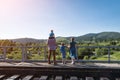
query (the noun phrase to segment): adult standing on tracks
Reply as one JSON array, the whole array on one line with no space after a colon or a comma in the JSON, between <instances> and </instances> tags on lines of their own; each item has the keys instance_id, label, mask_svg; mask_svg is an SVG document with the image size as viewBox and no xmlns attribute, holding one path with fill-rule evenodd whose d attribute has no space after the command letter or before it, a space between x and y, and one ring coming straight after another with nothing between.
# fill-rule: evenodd
<instances>
[{"instance_id":1,"label":"adult standing on tracks","mask_svg":"<svg viewBox=\"0 0 120 80\"><path fill-rule=\"evenodd\" d=\"M77 58L76 55L76 41L75 43L73 36L71 39L70 45L69 43L70 55L72 61L71 64L75 64L75 59Z\"/></svg>"},{"instance_id":2,"label":"adult standing on tracks","mask_svg":"<svg viewBox=\"0 0 120 80\"><path fill-rule=\"evenodd\" d=\"M54 64L58 64L56 62L56 50L57 44L56 46L56 41L55 37L51 36L50 36L47 42L49 52L48 53L48 64L51 64L50 57L51 59L51 54L53 54L53 60Z\"/></svg>"}]
</instances>

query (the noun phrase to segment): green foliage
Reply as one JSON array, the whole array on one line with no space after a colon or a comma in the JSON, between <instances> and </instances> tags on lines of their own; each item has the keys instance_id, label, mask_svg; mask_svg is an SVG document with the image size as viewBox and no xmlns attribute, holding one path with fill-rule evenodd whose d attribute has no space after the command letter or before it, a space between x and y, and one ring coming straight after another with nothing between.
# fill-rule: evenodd
<instances>
[{"instance_id":1,"label":"green foliage","mask_svg":"<svg viewBox=\"0 0 120 80\"><path fill-rule=\"evenodd\" d=\"M85 59L89 59L91 55L95 54L91 51L93 50L89 48L79 48L78 51L78 58L80 59L84 59L84 57L87 57Z\"/></svg>"},{"instance_id":2,"label":"green foliage","mask_svg":"<svg viewBox=\"0 0 120 80\"><path fill-rule=\"evenodd\" d=\"M95 51L97 56L108 55L108 48L97 48ZM112 48L110 51L110 54L113 54Z\"/></svg>"},{"instance_id":3,"label":"green foliage","mask_svg":"<svg viewBox=\"0 0 120 80\"><path fill-rule=\"evenodd\" d=\"M36 42L22 43L15 42L8 40L0 40L0 45L3 46L34 46L34 48L32 47L27 48L26 51L26 57L27 59L38 60L45 60L43 59L47 58L47 53L45 56L44 53L46 53L44 49L44 47L41 47L39 48L35 46L45 46L47 45L44 43L34 43ZM89 40L88 40L85 38L83 38L87 40L86 41L82 41L78 39L76 40L79 40L77 45L80 46L120 46L120 40L116 39L117 40L111 39L105 38L107 35L109 34L105 33L101 34L99 34L95 37L94 38L94 34L91 34L89 38ZM108 60L108 48L78 48L78 58L80 59L89 60L87 59L96 60ZM22 59L22 53L21 48L11 47L10 48L6 48L7 55L6 58L9 59L13 59L17 60L18 59ZM120 56L119 58L120 52L120 48L110 48L110 56L112 60L120 60ZM62 42L64 42L67 46L69 42L68 38L64 38L66 37L57 39L57 43L58 45ZM61 54L59 48L59 46L56 50L56 58L57 60L61 60L62 58L61 59ZM69 49L66 48L66 59L68 60L72 59L70 58ZM0 54L3 54L4 50L3 48L0 48ZM104 38L106 39L104 39L100 37L104 37ZM112 34L111 34L112 36L114 35ZM104 35L102 34L106 34ZM111 38L110 36L109 38ZM48 54L48 51L47 52Z\"/></svg>"},{"instance_id":4,"label":"green foliage","mask_svg":"<svg viewBox=\"0 0 120 80\"><path fill-rule=\"evenodd\" d=\"M70 53L68 51L66 54L66 59L70 60L71 58L70 57Z\"/></svg>"},{"instance_id":5,"label":"green foliage","mask_svg":"<svg viewBox=\"0 0 120 80\"><path fill-rule=\"evenodd\" d=\"M57 60L61 60L63 58L59 55L57 55L56 58Z\"/></svg>"},{"instance_id":6,"label":"green foliage","mask_svg":"<svg viewBox=\"0 0 120 80\"><path fill-rule=\"evenodd\" d=\"M56 39L58 45L59 45L63 42L66 44L70 43L69 42L66 38L60 37Z\"/></svg>"},{"instance_id":7,"label":"green foliage","mask_svg":"<svg viewBox=\"0 0 120 80\"><path fill-rule=\"evenodd\" d=\"M18 59L22 59L22 54L19 52L10 52L12 53L8 53L7 56L8 59L13 59L17 60Z\"/></svg>"}]
</instances>

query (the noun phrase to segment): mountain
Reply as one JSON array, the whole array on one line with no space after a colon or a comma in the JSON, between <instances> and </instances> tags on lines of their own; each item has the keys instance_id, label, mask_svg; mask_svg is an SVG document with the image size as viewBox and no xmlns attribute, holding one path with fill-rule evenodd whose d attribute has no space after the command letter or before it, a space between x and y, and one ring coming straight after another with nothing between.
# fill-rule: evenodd
<instances>
[{"instance_id":1,"label":"mountain","mask_svg":"<svg viewBox=\"0 0 120 80\"><path fill-rule=\"evenodd\" d=\"M19 38L17 39L10 39L14 42L25 43L27 43L31 42L36 43L43 43L47 40L43 39L39 39L29 38Z\"/></svg>"},{"instance_id":2,"label":"mountain","mask_svg":"<svg viewBox=\"0 0 120 80\"><path fill-rule=\"evenodd\" d=\"M110 39L120 39L120 33L118 32L101 32L103 33L99 33L96 35L96 39L107 39L105 40Z\"/></svg>"},{"instance_id":3,"label":"mountain","mask_svg":"<svg viewBox=\"0 0 120 80\"><path fill-rule=\"evenodd\" d=\"M76 37L75 38L76 41L90 41L95 40L99 41L108 40L120 40L120 33L118 32L103 32L99 33L91 33ZM16 42L25 43L30 42L41 43L45 43L46 41L46 39L41 39L27 38L20 38L16 39L12 39L12 41ZM60 37L56 37L57 42L58 41L62 40L63 41L69 41L71 37L62 37L58 36Z\"/></svg>"},{"instance_id":4,"label":"mountain","mask_svg":"<svg viewBox=\"0 0 120 80\"><path fill-rule=\"evenodd\" d=\"M79 41L89 41L93 40L93 38L98 34L92 33L88 33L90 34L86 34L81 36L76 37L76 40Z\"/></svg>"},{"instance_id":5,"label":"mountain","mask_svg":"<svg viewBox=\"0 0 120 80\"><path fill-rule=\"evenodd\" d=\"M74 37L76 41L89 41L96 40L100 41L107 40L120 40L120 33L118 32L102 32L100 33L91 33L80 36L76 37ZM69 41L71 37L66 37L67 41L69 38ZM62 36L61 38L63 38ZM59 38L60 40L60 37Z\"/></svg>"}]
</instances>

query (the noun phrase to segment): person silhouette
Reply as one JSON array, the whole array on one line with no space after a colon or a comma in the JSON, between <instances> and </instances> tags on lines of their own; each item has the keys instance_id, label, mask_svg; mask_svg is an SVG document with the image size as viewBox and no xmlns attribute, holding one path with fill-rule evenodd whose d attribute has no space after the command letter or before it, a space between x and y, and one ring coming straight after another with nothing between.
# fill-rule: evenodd
<instances>
[{"instance_id":1,"label":"person silhouette","mask_svg":"<svg viewBox=\"0 0 120 80\"><path fill-rule=\"evenodd\" d=\"M69 45L69 49L71 58L72 63L71 61L71 64L75 64L75 59L77 58L76 55L76 42L75 42L73 37L72 36L71 41Z\"/></svg>"},{"instance_id":2,"label":"person silhouette","mask_svg":"<svg viewBox=\"0 0 120 80\"><path fill-rule=\"evenodd\" d=\"M48 53L48 64L51 64L50 57L51 59L51 54L53 54L53 60L54 64L58 64L56 62L56 47L57 49L56 41L55 37L49 37L47 41L48 48L49 52Z\"/></svg>"}]
</instances>

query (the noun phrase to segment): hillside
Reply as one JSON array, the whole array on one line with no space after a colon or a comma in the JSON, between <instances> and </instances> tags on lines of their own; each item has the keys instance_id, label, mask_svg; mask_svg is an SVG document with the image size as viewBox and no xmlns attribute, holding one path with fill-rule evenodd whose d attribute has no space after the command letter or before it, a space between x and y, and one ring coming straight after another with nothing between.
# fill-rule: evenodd
<instances>
[{"instance_id":1,"label":"hillside","mask_svg":"<svg viewBox=\"0 0 120 80\"><path fill-rule=\"evenodd\" d=\"M89 33L81 36L75 37L76 41L90 41L95 40L99 41L108 40L120 40L120 33L118 32L103 32L99 33ZM70 37L66 37L66 40L70 40ZM61 38L63 38L62 36ZM60 40L60 37L59 38ZM64 38L65 40L65 37Z\"/></svg>"},{"instance_id":2,"label":"hillside","mask_svg":"<svg viewBox=\"0 0 120 80\"><path fill-rule=\"evenodd\" d=\"M95 33L97 34L93 33L91 33L81 36L75 38L79 41L86 41L97 40L101 41L106 40L120 40L120 33L118 32L103 32L99 33Z\"/></svg>"},{"instance_id":3,"label":"hillside","mask_svg":"<svg viewBox=\"0 0 120 80\"><path fill-rule=\"evenodd\" d=\"M12 39L12 41L22 43L27 43L31 42L36 43L43 43L47 40L42 39L38 39L30 38L20 38L16 39Z\"/></svg>"},{"instance_id":4,"label":"hillside","mask_svg":"<svg viewBox=\"0 0 120 80\"><path fill-rule=\"evenodd\" d=\"M101 41L106 40L120 40L120 33L118 32L103 32L99 33L91 33L76 37L75 36L76 41L88 41L97 40ZM38 43L42 42L42 43L46 42L46 39L41 39L27 38L19 38L17 39L12 39L12 41L17 42L23 43L32 42ZM56 37L57 42L58 41L61 40L65 41L66 40L70 40L71 37Z\"/></svg>"}]
</instances>

